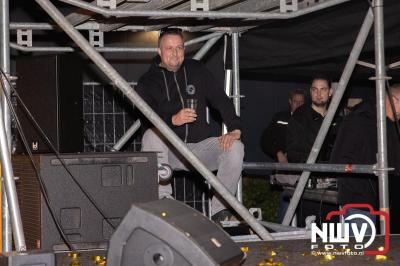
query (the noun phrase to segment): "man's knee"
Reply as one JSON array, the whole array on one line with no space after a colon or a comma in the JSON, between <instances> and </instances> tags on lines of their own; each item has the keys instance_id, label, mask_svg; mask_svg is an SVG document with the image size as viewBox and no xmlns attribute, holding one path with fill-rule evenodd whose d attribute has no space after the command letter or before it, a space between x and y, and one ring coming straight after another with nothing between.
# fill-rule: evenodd
<instances>
[{"instance_id":1,"label":"man's knee","mask_svg":"<svg viewBox=\"0 0 400 266\"><path fill-rule=\"evenodd\" d=\"M160 134L157 129L153 128L146 130L142 138L142 151L160 151L164 149L162 148L166 145Z\"/></svg>"},{"instance_id":2,"label":"man's knee","mask_svg":"<svg viewBox=\"0 0 400 266\"><path fill-rule=\"evenodd\" d=\"M237 140L233 142L231 149L230 148L228 152L229 154L229 158L232 160L239 161L243 161L244 155L244 147L243 143L239 140Z\"/></svg>"}]
</instances>

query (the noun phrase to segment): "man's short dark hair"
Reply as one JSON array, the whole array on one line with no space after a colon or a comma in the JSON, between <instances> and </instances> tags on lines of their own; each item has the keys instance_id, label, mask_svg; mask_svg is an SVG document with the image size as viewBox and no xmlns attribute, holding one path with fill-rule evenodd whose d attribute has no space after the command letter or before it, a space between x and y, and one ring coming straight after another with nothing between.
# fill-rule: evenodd
<instances>
[{"instance_id":1,"label":"man's short dark hair","mask_svg":"<svg viewBox=\"0 0 400 266\"><path fill-rule=\"evenodd\" d=\"M182 31L180 28L163 28L165 29L161 29L160 32L158 40L158 47L160 47L160 44L163 37L167 35L175 35L180 36L183 40L183 36Z\"/></svg>"},{"instance_id":2,"label":"man's short dark hair","mask_svg":"<svg viewBox=\"0 0 400 266\"><path fill-rule=\"evenodd\" d=\"M330 89L331 87L331 79L326 75L320 73L313 75L313 76L311 80L311 84L316 80L323 80L327 82Z\"/></svg>"},{"instance_id":3,"label":"man's short dark hair","mask_svg":"<svg viewBox=\"0 0 400 266\"><path fill-rule=\"evenodd\" d=\"M293 99L294 95L302 95L305 99L305 90L301 89L294 89L290 91L289 95L289 99Z\"/></svg>"}]
</instances>

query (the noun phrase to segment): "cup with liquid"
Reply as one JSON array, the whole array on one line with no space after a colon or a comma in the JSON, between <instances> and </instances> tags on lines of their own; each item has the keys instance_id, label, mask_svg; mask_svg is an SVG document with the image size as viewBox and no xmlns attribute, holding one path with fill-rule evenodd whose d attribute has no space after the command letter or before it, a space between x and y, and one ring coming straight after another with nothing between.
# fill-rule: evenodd
<instances>
[{"instance_id":1,"label":"cup with liquid","mask_svg":"<svg viewBox=\"0 0 400 266\"><path fill-rule=\"evenodd\" d=\"M186 100L186 106L184 107L192 109L196 112L197 108L197 99L189 98L187 99Z\"/></svg>"}]
</instances>

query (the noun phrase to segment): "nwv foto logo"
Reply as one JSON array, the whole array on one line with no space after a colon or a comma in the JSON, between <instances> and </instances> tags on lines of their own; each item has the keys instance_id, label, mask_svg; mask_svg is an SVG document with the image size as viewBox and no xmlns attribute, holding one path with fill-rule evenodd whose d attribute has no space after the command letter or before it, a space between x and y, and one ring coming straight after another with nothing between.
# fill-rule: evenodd
<instances>
[{"instance_id":1,"label":"nwv foto logo","mask_svg":"<svg viewBox=\"0 0 400 266\"><path fill-rule=\"evenodd\" d=\"M317 243L317 236L321 237L321 242L324 244L323 247L326 251L331 251L338 248L344 249L353 248L358 251L364 251L364 255L375 255L386 254L389 249L389 216L387 212L373 210L372 206L368 204L348 204L343 206L342 210L330 212L327 216L327 220L329 220L334 216L344 215L348 209L354 208L361 209L369 209L370 214L379 216L377 218L384 218L385 224L385 246L383 250L367 250L375 240L376 236L376 228L374 223L368 216L361 214L353 214L345 218L346 223L323 223L320 229L314 222L311 226L311 249L313 250L321 248ZM352 230L355 241L354 245L350 246L350 229ZM362 222L360 228L357 223L350 222L355 219L360 219ZM370 231L366 234L369 227Z\"/></svg>"}]
</instances>

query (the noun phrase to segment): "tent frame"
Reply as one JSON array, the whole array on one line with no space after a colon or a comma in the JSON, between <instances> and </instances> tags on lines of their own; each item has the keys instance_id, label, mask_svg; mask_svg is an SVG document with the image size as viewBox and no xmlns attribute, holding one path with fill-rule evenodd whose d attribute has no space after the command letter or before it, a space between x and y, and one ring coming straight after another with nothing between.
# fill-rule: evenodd
<instances>
[{"instance_id":1,"label":"tent frame","mask_svg":"<svg viewBox=\"0 0 400 266\"><path fill-rule=\"evenodd\" d=\"M383 17L383 0L375 0L372 7L368 11L344 70L337 89L307 161L309 165L314 164L322 144L355 65L369 31L374 22L375 52L375 78L377 96L378 154L378 161L373 170L378 173L380 210L388 211L388 179L386 133L385 92L385 82L387 78L385 72ZM186 146L144 101L133 91L129 85L96 51L65 18L50 1L46 0L35 0L71 38L84 52L136 106L188 160L253 229L262 240L273 240L274 238L229 192L209 170L188 150ZM10 149L11 145L10 115L4 95L1 100L2 106L0 129L0 152L3 171L5 192L2 197L2 214L3 222L2 229L3 237L2 246L3 252L11 251L11 224L17 252L24 252L26 248L11 163ZM59 0L107 16L131 16L165 18L228 18L261 20L276 19L289 19L348 1L349 0L327 0L303 9L287 13L275 12L240 12L206 11L142 10L128 10L118 9L112 10L97 6L78 0ZM1 20L0 33L0 66L6 74L10 77L10 49L9 34L12 27L21 27L21 25L9 24L9 0L0 0L0 16ZM236 112L240 111L240 97L238 44L239 32L248 28L232 27L225 31L232 33L234 71L233 75L234 101ZM283 225L289 225L311 172L307 169L302 174L284 219ZM24 25L30 27L43 27L54 29L54 25L36 24ZM286 5L286 1L280 1L281 8ZM292 4L298 4L298 0L291 0ZM10 88L5 84L5 91L9 92ZM23 48L13 45L17 49ZM384 221L380 220L382 226Z\"/></svg>"}]
</instances>

